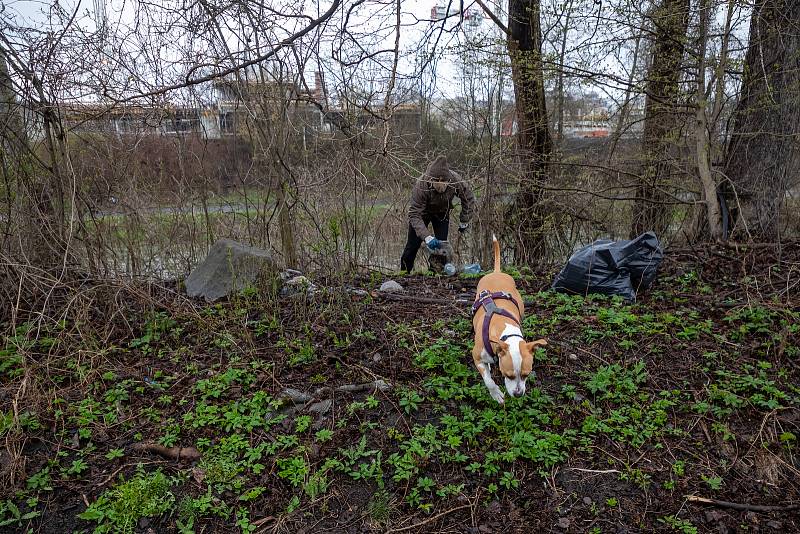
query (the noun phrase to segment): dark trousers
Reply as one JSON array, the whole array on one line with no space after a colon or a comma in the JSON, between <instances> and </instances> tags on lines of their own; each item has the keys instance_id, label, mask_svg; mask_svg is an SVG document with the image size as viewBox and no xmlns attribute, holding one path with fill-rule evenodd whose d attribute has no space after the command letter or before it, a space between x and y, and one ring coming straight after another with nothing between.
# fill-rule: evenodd
<instances>
[{"instance_id":1,"label":"dark trousers","mask_svg":"<svg viewBox=\"0 0 800 534\"><path fill-rule=\"evenodd\" d=\"M401 257L401 270L408 272L412 271L418 250L422 243L422 240L416 234L409 222L407 242ZM435 217L424 217L423 221L425 225L432 224L434 236L441 241L447 240L449 231L449 216L443 219L439 219Z\"/></svg>"}]
</instances>

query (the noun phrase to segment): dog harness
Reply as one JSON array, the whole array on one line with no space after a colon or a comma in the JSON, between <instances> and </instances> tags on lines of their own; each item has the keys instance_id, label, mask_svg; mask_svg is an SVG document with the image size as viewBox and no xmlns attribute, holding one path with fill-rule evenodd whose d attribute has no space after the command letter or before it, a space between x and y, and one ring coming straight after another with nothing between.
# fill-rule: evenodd
<instances>
[{"instance_id":1,"label":"dog harness","mask_svg":"<svg viewBox=\"0 0 800 534\"><path fill-rule=\"evenodd\" d=\"M495 314L503 316L510 319L520 326L520 320L515 317L507 310L496 305L494 299L501 299L510 300L521 314L520 307L518 303L511 294L504 292L490 292L487 290L482 290L479 294L477 299L472 306L472 311L473 319L478 310L482 307L485 312L482 328L482 339L484 348L492 359L496 359L489 336L489 332L491 320ZM519 334L510 334L501 336L500 341L504 341L511 337L523 337Z\"/></svg>"}]
</instances>

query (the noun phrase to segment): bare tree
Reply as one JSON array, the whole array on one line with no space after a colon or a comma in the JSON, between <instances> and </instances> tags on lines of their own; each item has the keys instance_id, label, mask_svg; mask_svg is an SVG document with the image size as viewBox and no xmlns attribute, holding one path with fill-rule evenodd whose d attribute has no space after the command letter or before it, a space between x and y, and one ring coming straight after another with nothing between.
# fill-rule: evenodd
<instances>
[{"instance_id":1,"label":"bare tree","mask_svg":"<svg viewBox=\"0 0 800 534\"><path fill-rule=\"evenodd\" d=\"M716 181L712 173L711 160L711 139L708 116L708 106L707 102L709 92L706 87L706 70L707 66L706 51L708 42L709 22L713 9L711 0L701 0L699 7L699 19L697 34L696 60L697 64L696 85L694 95L695 112L696 118L694 128L698 178L701 186L701 199L703 204L697 212L698 216L694 225L696 229L703 219L706 223L708 236L712 239L722 238L722 224L720 208L717 196L717 188ZM696 236L701 235L699 228ZM704 212L705 218L701 217Z\"/></svg>"},{"instance_id":2,"label":"bare tree","mask_svg":"<svg viewBox=\"0 0 800 534\"><path fill-rule=\"evenodd\" d=\"M538 0L510 0L509 7L508 42L515 97L517 128L517 147L522 170L519 189L510 220L516 239L515 260L522 264L535 264L541 259L544 248L544 227L545 215L542 203L544 196L542 185L547 182L548 167L553 147L545 101L540 13L540 4Z\"/></svg>"},{"instance_id":3,"label":"bare tree","mask_svg":"<svg viewBox=\"0 0 800 534\"><path fill-rule=\"evenodd\" d=\"M737 228L740 234L775 242L780 236L781 210L791 179L800 173L800 150L797 139L800 126L800 0L759 0L754 7L750 25L750 40L746 58L742 89L734 115L733 129L727 149L725 172L735 193L729 200L736 206Z\"/></svg>"},{"instance_id":4,"label":"bare tree","mask_svg":"<svg viewBox=\"0 0 800 534\"><path fill-rule=\"evenodd\" d=\"M678 114L679 108L681 67L687 30L689 10L689 0L662 0L648 17L653 29L650 64L646 82L645 120L642 147L644 162L641 178L637 188L631 232L632 237L653 229L659 236L667 231L670 221L665 189L675 169L674 165L676 140L682 123Z\"/></svg>"}]
</instances>

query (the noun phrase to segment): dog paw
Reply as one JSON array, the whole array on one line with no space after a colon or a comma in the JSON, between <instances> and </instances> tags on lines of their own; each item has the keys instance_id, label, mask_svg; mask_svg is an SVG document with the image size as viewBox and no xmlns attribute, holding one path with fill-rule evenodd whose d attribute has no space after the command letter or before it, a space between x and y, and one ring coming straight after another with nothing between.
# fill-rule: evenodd
<instances>
[{"instance_id":1,"label":"dog paw","mask_svg":"<svg viewBox=\"0 0 800 534\"><path fill-rule=\"evenodd\" d=\"M491 397L495 400L500 404L504 404L504 394L499 388L494 390L490 391Z\"/></svg>"}]
</instances>

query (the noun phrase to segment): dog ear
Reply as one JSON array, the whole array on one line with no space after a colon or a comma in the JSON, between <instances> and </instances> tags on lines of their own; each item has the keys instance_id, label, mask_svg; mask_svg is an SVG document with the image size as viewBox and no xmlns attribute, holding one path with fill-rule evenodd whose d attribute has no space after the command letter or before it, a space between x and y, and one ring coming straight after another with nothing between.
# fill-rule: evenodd
<instances>
[{"instance_id":1,"label":"dog ear","mask_svg":"<svg viewBox=\"0 0 800 534\"><path fill-rule=\"evenodd\" d=\"M548 344L546 340L542 339L539 339L534 341L527 343L527 347L530 352L533 353L537 347L541 346L545 346Z\"/></svg>"}]
</instances>

